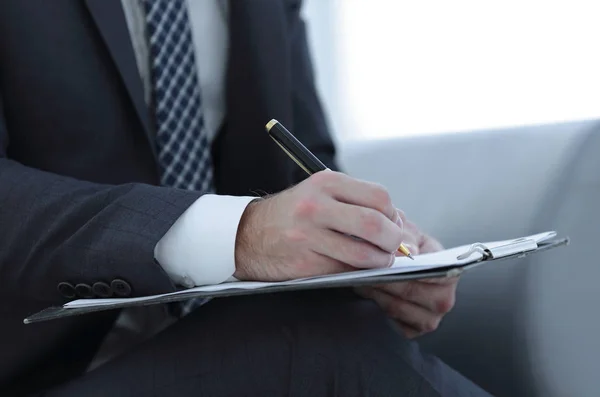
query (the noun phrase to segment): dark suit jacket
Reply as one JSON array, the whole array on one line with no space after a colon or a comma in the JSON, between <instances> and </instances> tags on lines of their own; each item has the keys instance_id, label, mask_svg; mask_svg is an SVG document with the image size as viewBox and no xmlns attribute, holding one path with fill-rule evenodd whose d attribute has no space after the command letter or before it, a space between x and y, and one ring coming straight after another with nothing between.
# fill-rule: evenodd
<instances>
[{"instance_id":1,"label":"dark suit jacket","mask_svg":"<svg viewBox=\"0 0 600 397\"><path fill-rule=\"evenodd\" d=\"M144 104L142 88L120 0L4 0L0 2L0 335L0 395L9 390L38 390L66 381L84 371L118 314L114 311L23 326L24 317L52 305L61 305L68 301L57 289L60 282L86 285L122 279L131 289L131 296L170 292L176 288L153 258L153 247L182 212L198 197L198 193L159 187L150 112ZM315 89L304 24L299 16L300 0L237 0L230 2L230 49L227 72L227 119L213 147L217 193L236 195L277 192L304 178L302 173L265 134L264 125L272 118L278 118L330 167L335 168L333 147Z\"/></svg>"}]
</instances>

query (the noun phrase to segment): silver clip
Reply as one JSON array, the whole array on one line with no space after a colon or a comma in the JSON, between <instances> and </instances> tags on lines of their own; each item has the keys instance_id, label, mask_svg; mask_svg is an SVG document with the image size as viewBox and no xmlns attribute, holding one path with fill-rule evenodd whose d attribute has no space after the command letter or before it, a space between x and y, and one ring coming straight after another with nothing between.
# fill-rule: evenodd
<instances>
[{"instance_id":1,"label":"silver clip","mask_svg":"<svg viewBox=\"0 0 600 397\"><path fill-rule=\"evenodd\" d=\"M484 244L480 243L475 243L470 246L470 247L468 251L458 256L457 255L457 260L463 260L467 258L473 254L473 253L478 252L483 255L485 259L491 258L492 257L492 253L491 252Z\"/></svg>"}]
</instances>

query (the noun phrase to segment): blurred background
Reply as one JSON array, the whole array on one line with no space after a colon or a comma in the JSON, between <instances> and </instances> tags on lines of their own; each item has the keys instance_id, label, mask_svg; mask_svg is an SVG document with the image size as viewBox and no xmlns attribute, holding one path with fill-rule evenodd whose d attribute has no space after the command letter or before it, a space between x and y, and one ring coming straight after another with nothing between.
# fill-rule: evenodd
<instances>
[{"instance_id":1,"label":"blurred background","mask_svg":"<svg viewBox=\"0 0 600 397\"><path fill-rule=\"evenodd\" d=\"M344 170L355 176L383 183L390 191L396 205L425 230L448 246L522 236L552 229L572 239L569 246L514 261L476 269L462 278L456 307L434 334L421 339L421 344L497 396L600 396L600 314L598 308L599 255L595 247L600 236L600 99L600 26L597 22L597 2L574 0L541 1L531 0L493 2L468 0L443 1L373 0L306 0L304 6L318 87L339 147L339 159Z\"/></svg>"},{"instance_id":2,"label":"blurred background","mask_svg":"<svg viewBox=\"0 0 600 397\"><path fill-rule=\"evenodd\" d=\"M597 22L596 1L571 1L507 0L500 2L469 0L442 1L436 0L307 0L304 6L320 89L336 131L344 139L372 139L401 136L468 131L473 130L596 118L600 115L600 56L597 50L600 27Z\"/></svg>"}]
</instances>

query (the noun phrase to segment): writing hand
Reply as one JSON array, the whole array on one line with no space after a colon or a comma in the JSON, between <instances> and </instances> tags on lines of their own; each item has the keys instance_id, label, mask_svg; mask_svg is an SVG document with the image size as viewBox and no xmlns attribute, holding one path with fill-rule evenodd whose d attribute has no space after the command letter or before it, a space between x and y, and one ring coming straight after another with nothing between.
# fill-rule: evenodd
<instances>
[{"instance_id":1,"label":"writing hand","mask_svg":"<svg viewBox=\"0 0 600 397\"><path fill-rule=\"evenodd\" d=\"M242 280L277 281L368 268L380 268L390 266L395 257L395 252L403 240L402 221L392 203L388 192L380 185L355 179L342 173L327 170L314 174L299 184L278 194L250 203L242 216L236 239L235 259L236 267L235 278Z\"/></svg>"}]
</instances>

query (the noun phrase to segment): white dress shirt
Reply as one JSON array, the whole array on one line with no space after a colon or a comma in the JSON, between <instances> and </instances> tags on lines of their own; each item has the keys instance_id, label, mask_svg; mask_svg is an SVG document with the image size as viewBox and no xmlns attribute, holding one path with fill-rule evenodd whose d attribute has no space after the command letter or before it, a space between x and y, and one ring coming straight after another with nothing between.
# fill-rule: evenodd
<instances>
[{"instance_id":1,"label":"white dress shirt","mask_svg":"<svg viewBox=\"0 0 600 397\"><path fill-rule=\"evenodd\" d=\"M235 269L234 253L237 230L241 216L249 202L256 198L208 194L202 196L186 210L157 244L154 253L155 258L175 283L185 287L224 282L231 279ZM225 77L228 48L227 0L206 0L196 1L188 0L187 3L196 58L205 125L210 143L214 139L222 124L225 116ZM160 305L124 310L100 349L89 369L93 369L125 350L154 335L176 320L169 317L164 307ZM147 105L151 103L152 82L150 76L150 62L143 7L140 0L121 0L131 38Z\"/></svg>"}]
</instances>

